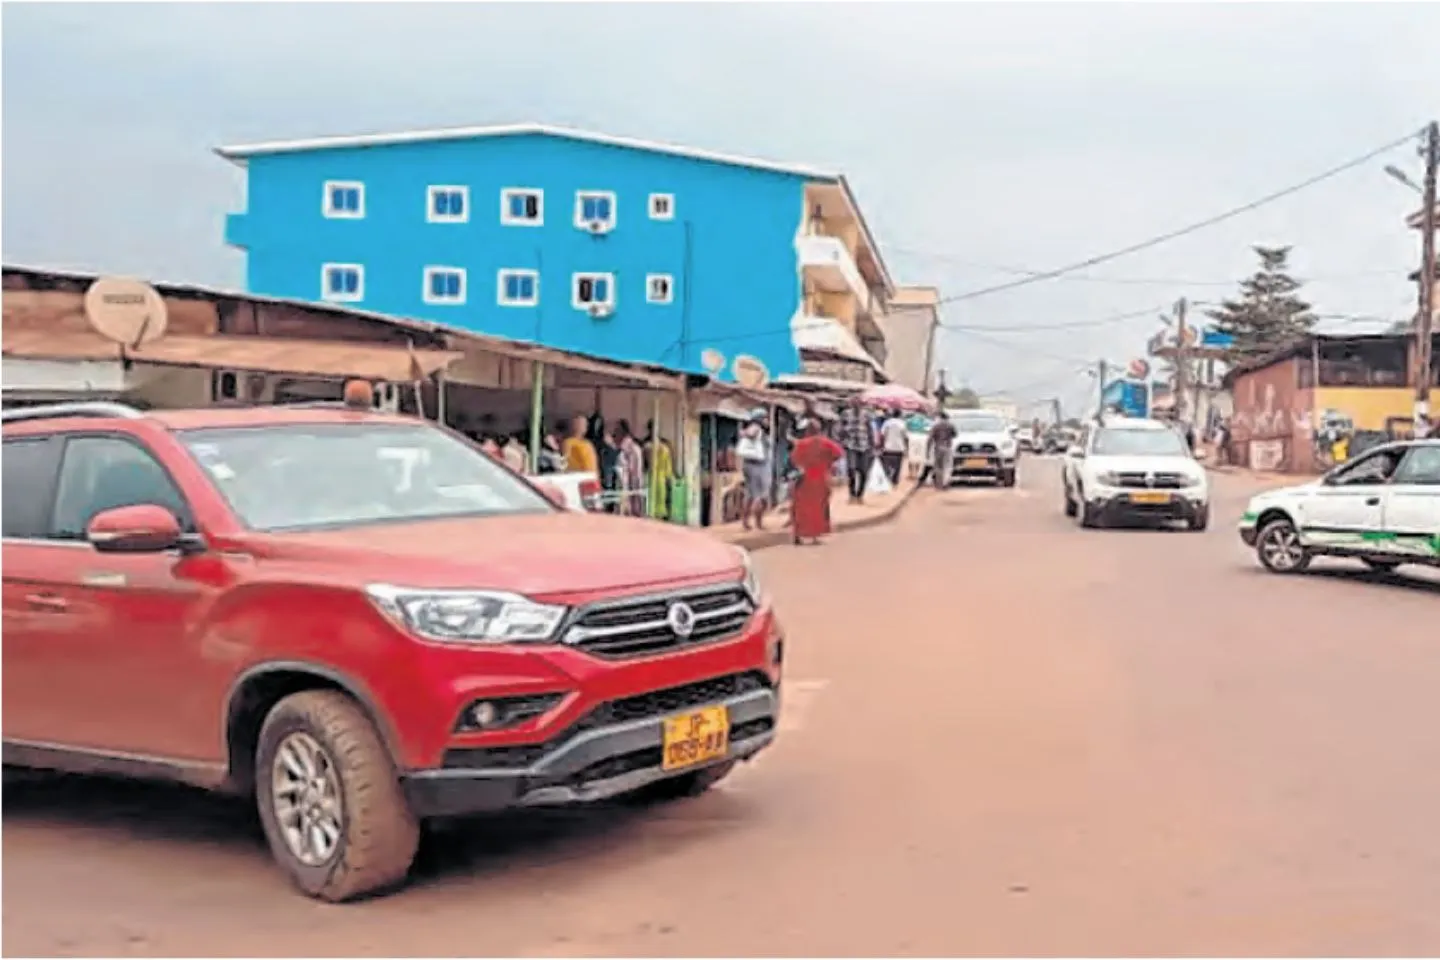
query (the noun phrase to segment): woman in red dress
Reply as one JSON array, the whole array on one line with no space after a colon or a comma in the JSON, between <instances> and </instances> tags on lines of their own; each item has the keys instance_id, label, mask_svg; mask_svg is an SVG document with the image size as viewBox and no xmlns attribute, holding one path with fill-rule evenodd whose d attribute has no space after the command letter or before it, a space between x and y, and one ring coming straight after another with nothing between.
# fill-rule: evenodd
<instances>
[{"instance_id":1,"label":"woman in red dress","mask_svg":"<svg viewBox=\"0 0 1440 960\"><path fill-rule=\"evenodd\" d=\"M833 464L844 456L844 451L837 443L820 434L818 421L811 420L801 427L802 437L794 445L789 459L800 474L793 496L792 513L794 533L794 541L797 545L808 539L818 543L820 537L830 532L830 474Z\"/></svg>"}]
</instances>

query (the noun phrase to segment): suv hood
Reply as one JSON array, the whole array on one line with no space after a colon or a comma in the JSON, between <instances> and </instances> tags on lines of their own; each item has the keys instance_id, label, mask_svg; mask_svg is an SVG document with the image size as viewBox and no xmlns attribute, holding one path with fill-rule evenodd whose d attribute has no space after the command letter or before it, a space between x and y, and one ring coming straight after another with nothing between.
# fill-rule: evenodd
<instances>
[{"instance_id":1,"label":"suv hood","mask_svg":"<svg viewBox=\"0 0 1440 960\"><path fill-rule=\"evenodd\" d=\"M1132 472L1136 471L1153 472L1175 472L1203 476L1204 472L1203 467L1191 458L1182 456L1157 456L1153 455L1137 456L1106 456L1093 454L1087 458L1087 464L1097 471Z\"/></svg>"},{"instance_id":2,"label":"suv hood","mask_svg":"<svg viewBox=\"0 0 1440 960\"><path fill-rule=\"evenodd\" d=\"M1007 432L959 432L955 438L955 444L964 443L973 444L990 443L998 447L1013 442L1014 438Z\"/></svg>"},{"instance_id":3,"label":"suv hood","mask_svg":"<svg viewBox=\"0 0 1440 960\"><path fill-rule=\"evenodd\" d=\"M246 535L243 543L258 558L300 563L317 568L322 578L356 585L381 582L411 587L495 589L554 600L686 582L743 577L743 563L738 549L700 533L661 522L584 513L540 513L357 526L341 530Z\"/></svg>"}]
</instances>

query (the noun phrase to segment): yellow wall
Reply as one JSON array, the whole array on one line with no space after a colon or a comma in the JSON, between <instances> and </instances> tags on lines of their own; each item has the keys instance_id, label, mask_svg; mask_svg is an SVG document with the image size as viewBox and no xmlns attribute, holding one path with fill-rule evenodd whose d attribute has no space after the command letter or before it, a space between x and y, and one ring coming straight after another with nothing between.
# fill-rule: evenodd
<instances>
[{"instance_id":1,"label":"yellow wall","mask_svg":"<svg viewBox=\"0 0 1440 960\"><path fill-rule=\"evenodd\" d=\"M1357 430L1385 430L1387 418L1400 417L1408 419L1412 414L1415 394L1413 388L1343 387L1323 387L1318 390L1317 405L1320 411L1333 410L1346 414L1351 418ZM1430 401L1432 416L1440 399L1440 392L1432 389Z\"/></svg>"},{"instance_id":2,"label":"yellow wall","mask_svg":"<svg viewBox=\"0 0 1440 960\"><path fill-rule=\"evenodd\" d=\"M839 321L853 334L856 330L856 305L854 296L848 293L817 291L813 296L820 315L832 318Z\"/></svg>"}]
</instances>

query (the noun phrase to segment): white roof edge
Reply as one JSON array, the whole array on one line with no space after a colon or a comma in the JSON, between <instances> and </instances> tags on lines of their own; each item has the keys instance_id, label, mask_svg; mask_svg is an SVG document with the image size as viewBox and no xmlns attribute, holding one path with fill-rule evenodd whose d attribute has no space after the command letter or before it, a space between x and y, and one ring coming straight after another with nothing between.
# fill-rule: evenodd
<instances>
[{"instance_id":1,"label":"white roof edge","mask_svg":"<svg viewBox=\"0 0 1440 960\"><path fill-rule=\"evenodd\" d=\"M241 165L251 156L319 150L371 147L450 140L522 135L547 135L630 149L668 154L727 165L748 167L818 180L837 182L843 179L839 173L805 165L784 163L642 139L619 136L542 123L513 124L436 128L373 134L332 136L259 142L216 147L213 151L224 158Z\"/></svg>"}]
</instances>

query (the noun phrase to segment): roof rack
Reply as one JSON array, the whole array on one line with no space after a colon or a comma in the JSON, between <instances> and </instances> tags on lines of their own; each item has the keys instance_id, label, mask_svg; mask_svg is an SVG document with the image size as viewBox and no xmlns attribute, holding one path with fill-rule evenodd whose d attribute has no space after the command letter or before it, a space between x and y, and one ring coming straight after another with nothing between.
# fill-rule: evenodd
<instances>
[{"instance_id":1,"label":"roof rack","mask_svg":"<svg viewBox=\"0 0 1440 960\"><path fill-rule=\"evenodd\" d=\"M94 401L96 402L77 402L41 405L32 407L7 409L0 412L0 422L6 423L23 421L74 417L132 419L142 419L145 415L142 411L124 404L113 402Z\"/></svg>"}]
</instances>

